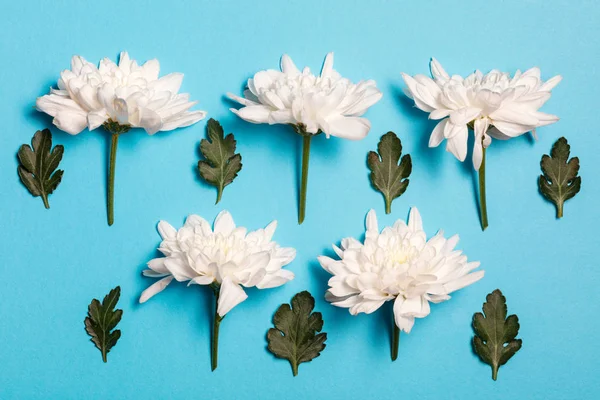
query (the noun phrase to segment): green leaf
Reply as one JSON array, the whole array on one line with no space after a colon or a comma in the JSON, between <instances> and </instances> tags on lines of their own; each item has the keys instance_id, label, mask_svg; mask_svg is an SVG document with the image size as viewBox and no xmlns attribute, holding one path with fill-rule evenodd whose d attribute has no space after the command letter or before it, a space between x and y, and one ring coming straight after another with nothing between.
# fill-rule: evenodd
<instances>
[{"instance_id":1,"label":"green leaf","mask_svg":"<svg viewBox=\"0 0 600 400\"><path fill-rule=\"evenodd\" d=\"M101 302L94 298L88 307L88 315L84 320L86 332L91 336L90 341L101 351L103 361L107 363L107 354L115 345L121 336L121 330L113 330L117 325L121 319L123 311L120 309L115 310L115 308L120 296L120 287L118 286L107 294Z\"/></svg>"},{"instance_id":2,"label":"green leaf","mask_svg":"<svg viewBox=\"0 0 600 400\"><path fill-rule=\"evenodd\" d=\"M201 177L209 183L217 187L218 192L216 204L221 200L223 189L232 182L242 168L241 157L239 153L235 155L236 141L231 133L224 137L224 132L222 127L219 122L211 118L207 125L208 139L202 139L200 145L200 151L206 160L199 161L198 167Z\"/></svg>"},{"instance_id":3,"label":"green leaf","mask_svg":"<svg viewBox=\"0 0 600 400\"><path fill-rule=\"evenodd\" d=\"M18 173L21 181L34 197L41 196L47 210L49 208L48 197L57 187L61 181L64 170L56 170L62 158L65 148L61 145L57 145L52 150L52 137L51 132L47 129L35 133L30 146L24 143L20 148L17 155L19 160Z\"/></svg>"},{"instance_id":4,"label":"green leaf","mask_svg":"<svg viewBox=\"0 0 600 400\"><path fill-rule=\"evenodd\" d=\"M401 140L391 131L383 135L378 145L378 152L370 151L367 158L368 167L371 171L370 178L372 184L375 189L381 192L384 196L387 214L391 213L391 204L394 199L402 195L407 189L409 182L408 178L412 170L412 163L410 155L404 155L401 159L402 149Z\"/></svg>"},{"instance_id":5,"label":"green leaf","mask_svg":"<svg viewBox=\"0 0 600 400\"><path fill-rule=\"evenodd\" d=\"M286 359L290 362L295 377L298 372L299 364L310 361L319 356L321 351L326 347L325 342L327 338L327 333L319 333L323 326L322 315L318 312L312 313L315 303L314 298L306 290L295 295L291 302L291 307L287 304L282 304L275 313L273 320L275 328L270 328L267 334L268 348L276 357Z\"/></svg>"},{"instance_id":6,"label":"green leaf","mask_svg":"<svg viewBox=\"0 0 600 400\"><path fill-rule=\"evenodd\" d=\"M581 177L577 176L580 167L578 157L574 157L569 160L570 150L570 146L565 138L561 137L555 143L552 148L550 156L544 154L541 161L541 167L543 174L539 178L539 187L542 195L555 204L557 211L557 218L563 217L563 206L565 201L572 198L580 191L581 183Z\"/></svg>"},{"instance_id":7,"label":"green leaf","mask_svg":"<svg viewBox=\"0 0 600 400\"><path fill-rule=\"evenodd\" d=\"M522 340L516 338L520 326L516 315L511 315L507 317L507 311L506 298L502 295L501 290L497 289L486 296L486 301L483 305L483 314L478 312L474 314L472 326L475 332L472 344L475 352L483 362L492 367L492 378L496 381L499 367L505 364L522 346Z\"/></svg>"}]
</instances>

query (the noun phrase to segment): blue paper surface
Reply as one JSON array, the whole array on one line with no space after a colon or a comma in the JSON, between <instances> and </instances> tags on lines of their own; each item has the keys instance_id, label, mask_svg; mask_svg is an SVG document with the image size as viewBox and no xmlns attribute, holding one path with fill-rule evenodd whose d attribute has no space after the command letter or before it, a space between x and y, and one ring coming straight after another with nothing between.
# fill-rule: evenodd
<instances>
[{"instance_id":1,"label":"blue paper surface","mask_svg":"<svg viewBox=\"0 0 600 400\"><path fill-rule=\"evenodd\" d=\"M0 43L1 118L0 147L2 282L0 286L0 399L405 399L599 399L597 373L600 343L595 337L600 325L598 236L600 185L598 118L600 6L596 1L370 1L67 1L3 1ZM237 180L225 190L222 203L215 207L216 190L200 181L196 169L199 140L205 136L206 120L192 127L150 137L138 129L121 137L117 160L114 227L106 226L105 200L108 136L100 130L71 137L51 126L55 144L65 145L63 182L51 197L49 211L18 182L16 151L39 129L50 127L51 119L34 110L35 98L47 92L76 53L95 63L105 56L114 60L123 49L139 62L158 57L162 73L184 72L183 89L237 138L244 166ZM362 237L367 210L376 208L382 226L407 217L410 206L418 206L430 237L440 228L461 235L459 246L473 260L480 260L486 276L416 322L410 335L402 334L398 361L390 362L390 304L373 315L350 316L347 310L332 307L323 299L328 277L315 258L330 253L330 245L347 236ZM542 110L561 116L561 122L539 129L537 142L529 134L507 142L493 141L487 156L489 230L481 233L477 212L475 176L469 160L462 165L442 148L426 148L434 124L403 95L400 72L427 74L432 55L451 73L466 75L475 69L513 71L540 66L544 80L561 73L564 78ZM299 251L290 268L297 278L280 289L249 291L249 299L234 309L221 324L219 368L211 374L209 358L212 299L209 289L174 284L142 306L136 303L141 292L154 281L140 276L146 262L155 256L160 239L155 227L162 218L178 228L190 212L212 221L221 209L230 210L237 224L256 230L276 218L280 223L274 239ZM301 227L295 222L301 140L287 127L249 125L227 110L234 105L222 96L229 91L240 95L246 80L259 70L278 67L281 54L288 53L299 67L307 65L318 72L328 51L335 51L335 68L350 80L375 79L385 96L365 115L373 122L370 135L358 143L320 136L312 143L306 222ZM287 361L275 359L266 349L266 334L277 306L305 288L315 296L328 333L327 348L317 360L300 366L299 377L293 378ZM498 382L491 381L491 370L471 352L471 317L480 309L486 294L499 287L507 295L509 312L519 314L523 349L500 370ZM365 156L389 129L397 133L414 163L408 191L393 203L393 215L385 216L383 197L370 188ZM566 136L581 162L582 191L565 205L565 218L556 221L554 207L538 193L539 160L560 136ZM101 297L117 284L122 286L122 337L105 364L85 333L83 322L90 299Z\"/></svg>"}]
</instances>

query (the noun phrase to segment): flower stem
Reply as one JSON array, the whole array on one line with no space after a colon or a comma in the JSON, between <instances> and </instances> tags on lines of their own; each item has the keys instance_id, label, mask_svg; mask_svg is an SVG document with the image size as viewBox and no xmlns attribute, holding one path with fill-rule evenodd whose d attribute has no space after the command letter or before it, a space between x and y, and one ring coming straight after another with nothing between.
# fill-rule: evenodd
<instances>
[{"instance_id":1,"label":"flower stem","mask_svg":"<svg viewBox=\"0 0 600 400\"><path fill-rule=\"evenodd\" d=\"M486 161L486 149L487 148L483 147L482 152L482 160L481 165L479 171L479 183L480 205L480 218L482 230L485 230L488 226L487 208L486 201L485 175Z\"/></svg>"},{"instance_id":2,"label":"flower stem","mask_svg":"<svg viewBox=\"0 0 600 400\"><path fill-rule=\"evenodd\" d=\"M312 136L311 134L307 134L303 136L303 143L302 166L301 184L299 202L298 224L302 224L305 218L306 199L308 172L310 151L310 145Z\"/></svg>"},{"instance_id":3,"label":"flower stem","mask_svg":"<svg viewBox=\"0 0 600 400\"><path fill-rule=\"evenodd\" d=\"M400 330L398 326L396 325L395 320L392 321L393 325L392 341L391 346L391 355L392 361L396 360L398 356L399 343L400 335Z\"/></svg>"},{"instance_id":4,"label":"flower stem","mask_svg":"<svg viewBox=\"0 0 600 400\"><path fill-rule=\"evenodd\" d=\"M213 322L212 344L211 349L211 370L213 371L217 368L218 362L218 346L219 332L220 324L223 318L218 313L219 290L215 290L215 310Z\"/></svg>"},{"instance_id":5,"label":"flower stem","mask_svg":"<svg viewBox=\"0 0 600 400\"><path fill-rule=\"evenodd\" d=\"M107 202L108 225L111 226L114 221L114 183L115 177L116 157L119 134L117 133L112 133L110 154L109 159L108 181Z\"/></svg>"}]
</instances>

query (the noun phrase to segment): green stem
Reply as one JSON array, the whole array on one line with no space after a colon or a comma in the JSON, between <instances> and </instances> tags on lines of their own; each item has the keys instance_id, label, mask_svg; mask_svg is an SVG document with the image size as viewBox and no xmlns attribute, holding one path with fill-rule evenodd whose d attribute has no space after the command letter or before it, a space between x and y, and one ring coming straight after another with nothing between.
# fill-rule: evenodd
<instances>
[{"instance_id":1,"label":"green stem","mask_svg":"<svg viewBox=\"0 0 600 400\"><path fill-rule=\"evenodd\" d=\"M107 202L108 225L111 226L114 221L114 185L115 175L116 157L119 134L117 133L112 133L110 154L109 159L108 183Z\"/></svg>"},{"instance_id":2,"label":"green stem","mask_svg":"<svg viewBox=\"0 0 600 400\"><path fill-rule=\"evenodd\" d=\"M398 356L399 345L400 331L399 327L396 325L395 320L392 321L393 325L392 341L391 346L391 355L392 361L396 360Z\"/></svg>"},{"instance_id":3,"label":"green stem","mask_svg":"<svg viewBox=\"0 0 600 400\"><path fill-rule=\"evenodd\" d=\"M106 350L104 349L102 349L102 358L104 363L107 363L107 357Z\"/></svg>"},{"instance_id":4,"label":"green stem","mask_svg":"<svg viewBox=\"0 0 600 400\"><path fill-rule=\"evenodd\" d=\"M391 212L391 201L386 195L385 200L385 210L386 214L390 214Z\"/></svg>"},{"instance_id":5,"label":"green stem","mask_svg":"<svg viewBox=\"0 0 600 400\"><path fill-rule=\"evenodd\" d=\"M307 134L303 136L302 171L299 203L298 224L302 224L305 218L306 200L307 185L310 150L310 145L312 136L311 134Z\"/></svg>"},{"instance_id":6,"label":"green stem","mask_svg":"<svg viewBox=\"0 0 600 400\"><path fill-rule=\"evenodd\" d=\"M479 183L480 205L480 218L481 222L482 230L485 230L488 226L487 208L486 201L485 175L486 161L485 162L486 155L486 149L487 148L483 147L482 152L482 162L479 171Z\"/></svg>"},{"instance_id":7,"label":"green stem","mask_svg":"<svg viewBox=\"0 0 600 400\"><path fill-rule=\"evenodd\" d=\"M218 313L218 309L219 293L216 289L215 294L215 310L213 322L212 347L211 345L211 370L213 371L217 368L218 362L218 346L219 332L220 324L223 318Z\"/></svg>"},{"instance_id":8,"label":"green stem","mask_svg":"<svg viewBox=\"0 0 600 400\"><path fill-rule=\"evenodd\" d=\"M42 194L42 197L41 195L45 208L48 209L50 208L48 200L47 194Z\"/></svg>"},{"instance_id":9,"label":"green stem","mask_svg":"<svg viewBox=\"0 0 600 400\"><path fill-rule=\"evenodd\" d=\"M291 362L293 372L293 376L297 376L298 372L298 363L296 362Z\"/></svg>"}]
</instances>

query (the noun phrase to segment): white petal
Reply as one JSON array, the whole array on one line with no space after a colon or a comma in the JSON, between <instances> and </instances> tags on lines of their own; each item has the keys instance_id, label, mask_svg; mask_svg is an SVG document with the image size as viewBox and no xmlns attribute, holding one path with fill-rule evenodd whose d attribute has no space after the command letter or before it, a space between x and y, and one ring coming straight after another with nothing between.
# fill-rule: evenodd
<instances>
[{"instance_id":1,"label":"white petal","mask_svg":"<svg viewBox=\"0 0 600 400\"><path fill-rule=\"evenodd\" d=\"M129 108L127 103L124 99L120 98L115 98L113 101L113 108L115 113L114 117L116 118L116 122L120 123L121 125L125 125L129 124Z\"/></svg>"},{"instance_id":2,"label":"white petal","mask_svg":"<svg viewBox=\"0 0 600 400\"><path fill-rule=\"evenodd\" d=\"M212 276L202 275L204 276L198 276L193 278L188 284L189 285L193 284L204 285L208 285L214 282L215 278Z\"/></svg>"},{"instance_id":3,"label":"white petal","mask_svg":"<svg viewBox=\"0 0 600 400\"><path fill-rule=\"evenodd\" d=\"M240 286L232 282L232 280L228 277L226 277L221 284L220 289L217 310L218 314L222 317L226 315L231 309L240 303L247 299L248 296Z\"/></svg>"},{"instance_id":4,"label":"white petal","mask_svg":"<svg viewBox=\"0 0 600 400\"><path fill-rule=\"evenodd\" d=\"M173 276L168 276L162 279L161 279L153 284L145 290L142 293L139 300L139 303L143 303L150 299L150 298L164 290L170 283L173 279Z\"/></svg>"},{"instance_id":5,"label":"white petal","mask_svg":"<svg viewBox=\"0 0 600 400\"><path fill-rule=\"evenodd\" d=\"M489 127L489 120L486 118L480 118L475 120L474 125L475 137L473 151L473 163L475 170L479 170L482 162L483 156L483 141Z\"/></svg>"},{"instance_id":6,"label":"white petal","mask_svg":"<svg viewBox=\"0 0 600 400\"><path fill-rule=\"evenodd\" d=\"M439 146L439 145L444 139L444 132L446 125L447 124L449 120L448 119L444 119L438 123L432 132L430 137L428 146L430 147L430 148Z\"/></svg>"},{"instance_id":7,"label":"white petal","mask_svg":"<svg viewBox=\"0 0 600 400\"><path fill-rule=\"evenodd\" d=\"M446 150L450 152L455 155L455 157L461 161L465 160L467 152L468 130L466 126L465 126L459 131L460 132L453 137L447 140Z\"/></svg>"},{"instance_id":8,"label":"white petal","mask_svg":"<svg viewBox=\"0 0 600 400\"><path fill-rule=\"evenodd\" d=\"M413 232L419 232L423 231L422 219L418 210L417 207L412 207L409 214L408 225L409 230Z\"/></svg>"},{"instance_id":9,"label":"white petal","mask_svg":"<svg viewBox=\"0 0 600 400\"><path fill-rule=\"evenodd\" d=\"M72 135L75 135L81 132L86 128L87 124L87 119L85 115L79 113L75 113L68 111L60 111L53 120L53 124L59 128L59 129Z\"/></svg>"},{"instance_id":10,"label":"white petal","mask_svg":"<svg viewBox=\"0 0 600 400\"><path fill-rule=\"evenodd\" d=\"M228 211L221 211L217 216L214 223L214 233L220 233L225 236L229 235L236 227L236 226L231 215Z\"/></svg>"},{"instance_id":11,"label":"white petal","mask_svg":"<svg viewBox=\"0 0 600 400\"><path fill-rule=\"evenodd\" d=\"M350 117L338 116L327 121L329 125L329 130L324 133L334 136L351 140L360 140L367 136L371 126L370 122L366 118L356 117Z\"/></svg>"},{"instance_id":12,"label":"white petal","mask_svg":"<svg viewBox=\"0 0 600 400\"><path fill-rule=\"evenodd\" d=\"M332 73L333 69L334 57L333 52L329 52L326 56L321 72L321 77L330 77Z\"/></svg>"},{"instance_id":13,"label":"white petal","mask_svg":"<svg viewBox=\"0 0 600 400\"><path fill-rule=\"evenodd\" d=\"M185 74L179 73L172 73L162 77L156 81L152 82L152 88L157 92L167 91L174 94L178 92L181 86Z\"/></svg>"},{"instance_id":14,"label":"white petal","mask_svg":"<svg viewBox=\"0 0 600 400\"><path fill-rule=\"evenodd\" d=\"M245 106L253 106L260 105L260 103L258 103L249 99L238 96L231 93L227 93L226 96L232 100L237 102Z\"/></svg>"},{"instance_id":15,"label":"white petal","mask_svg":"<svg viewBox=\"0 0 600 400\"><path fill-rule=\"evenodd\" d=\"M160 69L160 65L158 60L156 59L152 59L143 64L142 68L144 76L144 78L148 81L154 81L158 79Z\"/></svg>"},{"instance_id":16,"label":"white petal","mask_svg":"<svg viewBox=\"0 0 600 400\"><path fill-rule=\"evenodd\" d=\"M444 287L447 291L447 293L451 293L457 290L461 289L474 283L483 278L485 271L477 271L445 284Z\"/></svg>"},{"instance_id":17,"label":"white petal","mask_svg":"<svg viewBox=\"0 0 600 400\"><path fill-rule=\"evenodd\" d=\"M107 121L109 117L105 109L101 109L101 110L91 112L87 115L88 127L89 131L96 129L102 125L103 123Z\"/></svg>"},{"instance_id":18,"label":"white petal","mask_svg":"<svg viewBox=\"0 0 600 400\"><path fill-rule=\"evenodd\" d=\"M561 75L558 75L548 80L541 86L539 90L544 91L550 91L563 80Z\"/></svg>"},{"instance_id":19,"label":"white petal","mask_svg":"<svg viewBox=\"0 0 600 400\"><path fill-rule=\"evenodd\" d=\"M158 225L158 229L159 233L163 239L175 239L178 231L167 222L161 220Z\"/></svg>"},{"instance_id":20,"label":"white petal","mask_svg":"<svg viewBox=\"0 0 600 400\"><path fill-rule=\"evenodd\" d=\"M406 333L410 333L411 330L414 324L414 317L407 317L402 314L401 310L404 302L404 298L402 296L398 296L394 302L393 309L394 317L396 326Z\"/></svg>"},{"instance_id":21,"label":"white petal","mask_svg":"<svg viewBox=\"0 0 600 400\"><path fill-rule=\"evenodd\" d=\"M284 54L281 58L281 69L283 73L291 75L296 75L300 73L300 72L290 57L286 54Z\"/></svg>"},{"instance_id":22,"label":"white petal","mask_svg":"<svg viewBox=\"0 0 600 400\"><path fill-rule=\"evenodd\" d=\"M160 117L157 113L152 110L145 108L139 110L140 121L137 126L144 129L147 133L151 135L157 132L161 129L162 125L162 121Z\"/></svg>"},{"instance_id":23,"label":"white petal","mask_svg":"<svg viewBox=\"0 0 600 400\"><path fill-rule=\"evenodd\" d=\"M265 234L264 239L266 242L271 241L276 229L278 224L277 220L275 220L265 227L264 232L265 230L264 236Z\"/></svg>"},{"instance_id":24,"label":"white petal","mask_svg":"<svg viewBox=\"0 0 600 400\"><path fill-rule=\"evenodd\" d=\"M229 110L241 118L249 122L258 124L261 123L268 123L271 110L267 107L262 105L255 106L247 106L242 108L238 110L231 108Z\"/></svg>"},{"instance_id":25,"label":"white petal","mask_svg":"<svg viewBox=\"0 0 600 400\"><path fill-rule=\"evenodd\" d=\"M198 110L184 113L179 116L175 118L171 118L163 122L162 127L159 129L162 131L168 131L173 130L179 128L190 126L205 118L207 114L205 111Z\"/></svg>"},{"instance_id":26,"label":"white petal","mask_svg":"<svg viewBox=\"0 0 600 400\"><path fill-rule=\"evenodd\" d=\"M371 237L375 237L380 234L379 233L378 223L375 210L371 209L368 213L366 219L366 236L367 238Z\"/></svg>"},{"instance_id":27,"label":"white petal","mask_svg":"<svg viewBox=\"0 0 600 400\"><path fill-rule=\"evenodd\" d=\"M444 82L450 79L450 77L448 74L441 65L435 58L432 58L430 64L431 73L433 77L437 80Z\"/></svg>"},{"instance_id":28,"label":"white petal","mask_svg":"<svg viewBox=\"0 0 600 400\"><path fill-rule=\"evenodd\" d=\"M158 257L160 258L155 258L151 260L147 263L147 265L151 270L156 272L157 273L165 275L169 273L168 269L166 268L164 264L165 258L163 257ZM146 274L143 275L147 276Z\"/></svg>"}]
</instances>

